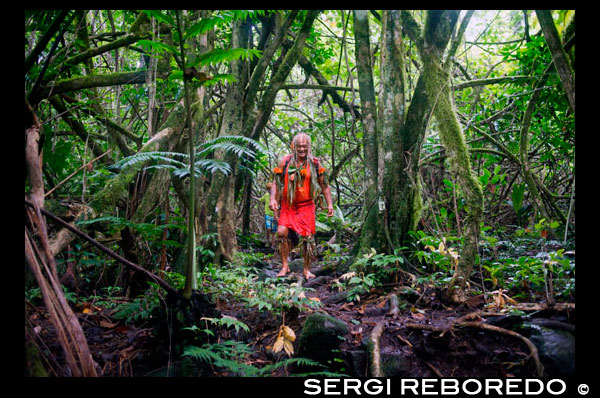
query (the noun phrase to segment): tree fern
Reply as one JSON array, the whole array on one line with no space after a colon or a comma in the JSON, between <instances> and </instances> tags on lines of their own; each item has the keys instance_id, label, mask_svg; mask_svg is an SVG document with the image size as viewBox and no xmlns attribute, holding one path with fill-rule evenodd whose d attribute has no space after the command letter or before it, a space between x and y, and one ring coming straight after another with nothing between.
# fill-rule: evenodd
<instances>
[{"instance_id":1,"label":"tree fern","mask_svg":"<svg viewBox=\"0 0 600 398\"><path fill-rule=\"evenodd\" d=\"M197 147L196 149L199 150L198 154L201 155L209 154L218 149L222 149L227 151L230 150L237 154L247 153L251 158L262 156L274 155L269 151L259 142L248 137L239 135L226 135L224 136L220 136Z\"/></svg>"},{"instance_id":2,"label":"tree fern","mask_svg":"<svg viewBox=\"0 0 600 398\"><path fill-rule=\"evenodd\" d=\"M231 167L227 162L206 158L218 150L235 154L239 158L252 162L258 157L267 157L270 153L262 144L250 138L242 136L222 136L216 138L196 147L196 155L199 159L194 162L195 175L197 176L213 174L219 172L227 175L231 173ZM141 152L122 159L113 165L113 169L122 170L140 163L160 163L158 164L149 164L145 169L167 169L171 171L176 178L185 178L189 176L189 154L176 152L160 151L153 151L151 152Z\"/></svg>"}]
</instances>

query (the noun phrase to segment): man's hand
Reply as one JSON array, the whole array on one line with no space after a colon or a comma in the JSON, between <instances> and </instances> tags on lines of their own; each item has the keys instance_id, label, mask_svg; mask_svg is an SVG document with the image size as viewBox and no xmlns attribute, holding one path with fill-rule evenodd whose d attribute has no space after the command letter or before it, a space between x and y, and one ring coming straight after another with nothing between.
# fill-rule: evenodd
<instances>
[{"instance_id":1,"label":"man's hand","mask_svg":"<svg viewBox=\"0 0 600 398\"><path fill-rule=\"evenodd\" d=\"M274 196L275 195L271 195L269 207L272 211L277 211L278 209L278 205L277 201Z\"/></svg>"},{"instance_id":2,"label":"man's hand","mask_svg":"<svg viewBox=\"0 0 600 398\"><path fill-rule=\"evenodd\" d=\"M329 204L327 210L327 215L328 217L332 217L334 214L334 209L332 204Z\"/></svg>"}]
</instances>

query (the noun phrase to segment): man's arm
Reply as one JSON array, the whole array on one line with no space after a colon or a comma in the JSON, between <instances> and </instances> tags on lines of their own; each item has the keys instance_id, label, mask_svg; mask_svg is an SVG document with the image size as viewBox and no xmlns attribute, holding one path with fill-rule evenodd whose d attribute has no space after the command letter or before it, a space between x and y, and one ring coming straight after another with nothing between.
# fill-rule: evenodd
<instances>
[{"instance_id":1,"label":"man's arm","mask_svg":"<svg viewBox=\"0 0 600 398\"><path fill-rule=\"evenodd\" d=\"M333 216L334 212L330 187L325 181L324 174L326 173L321 173L318 177L318 182L321 188L327 204L327 216L329 217Z\"/></svg>"},{"instance_id":2,"label":"man's arm","mask_svg":"<svg viewBox=\"0 0 600 398\"><path fill-rule=\"evenodd\" d=\"M277 187L278 183L277 179L282 177L280 175L276 174L275 173L270 192L270 204L269 206L271 210L276 211L278 210L279 206L278 195L279 195ZM285 161L283 157L278 164L278 168L284 172L283 168L285 167Z\"/></svg>"}]
</instances>

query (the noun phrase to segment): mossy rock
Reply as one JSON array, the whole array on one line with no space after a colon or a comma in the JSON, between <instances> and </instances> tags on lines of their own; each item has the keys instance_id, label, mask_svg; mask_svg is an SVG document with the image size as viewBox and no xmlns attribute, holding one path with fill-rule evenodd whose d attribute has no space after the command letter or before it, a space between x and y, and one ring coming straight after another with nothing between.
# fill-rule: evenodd
<instances>
[{"instance_id":1,"label":"mossy rock","mask_svg":"<svg viewBox=\"0 0 600 398\"><path fill-rule=\"evenodd\" d=\"M308 358L316 361L328 367L335 363L334 358L340 358L341 354L339 351L341 344L345 337L349 332L348 326L343 321L323 313L313 313L308 316L304 324L298 343L298 356Z\"/></svg>"}]
</instances>

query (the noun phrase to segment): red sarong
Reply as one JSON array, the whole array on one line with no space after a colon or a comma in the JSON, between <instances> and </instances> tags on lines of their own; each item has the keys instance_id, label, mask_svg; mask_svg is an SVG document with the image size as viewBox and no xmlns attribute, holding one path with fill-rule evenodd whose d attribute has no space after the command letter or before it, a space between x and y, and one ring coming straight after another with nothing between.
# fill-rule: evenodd
<instances>
[{"instance_id":1,"label":"red sarong","mask_svg":"<svg viewBox=\"0 0 600 398\"><path fill-rule=\"evenodd\" d=\"M314 235L316 231L315 218L315 205L313 200L310 200L294 204L290 206L286 200L282 200L281 203L280 217L278 221L278 225L281 225L293 230L298 234L305 237L310 235Z\"/></svg>"}]
</instances>

